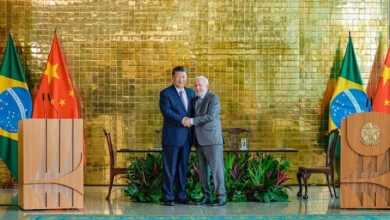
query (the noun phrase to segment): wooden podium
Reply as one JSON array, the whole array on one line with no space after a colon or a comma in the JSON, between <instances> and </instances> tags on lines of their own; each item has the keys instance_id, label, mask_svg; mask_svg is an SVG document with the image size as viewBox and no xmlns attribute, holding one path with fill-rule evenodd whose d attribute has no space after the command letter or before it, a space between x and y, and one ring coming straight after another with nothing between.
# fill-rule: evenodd
<instances>
[{"instance_id":1,"label":"wooden podium","mask_svg":"<svg viewBox=\"0 0 390 220\"><path fill-rule=\"evenodd\" d=\"M341 155L340 200L340 208L376 208L381 209L386 208L390 208L390 153L389 149L390 145L390 114L373 112L350 115L347 119L342 120L341 129Z\"/></svg>"},{"instance_id":2,"label":"wooden podium","mask_svg":"<svg viewBox=\"0 0 390 220\"><path fill-rule=\"evenodd\" d=\"M63 209L68 208L83 209L83 197L84 193L83 184L83 123L82 119L26 119L19 122L18 151L19 200L18 201L20 207L25 210L46 209Z\"/></svg>"}]
</instances>

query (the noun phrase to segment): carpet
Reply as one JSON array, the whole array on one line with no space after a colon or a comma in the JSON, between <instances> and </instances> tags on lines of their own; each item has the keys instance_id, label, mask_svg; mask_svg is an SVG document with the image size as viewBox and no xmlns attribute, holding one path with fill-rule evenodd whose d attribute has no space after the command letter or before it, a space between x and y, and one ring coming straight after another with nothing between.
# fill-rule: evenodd
<instances>
[{"instance_id":1,"label":"carpet","mask_svg":"<svg viewBox=\"0 0 390 220\"><path fill-rule=\"evenodd\" d=\"M224 220L250 220L254 219L275 220L283 220L298 219L303 220L310 219L308 220L327 219L351 219L358 220L362 219L367 220L375 220L390 219L390 214L361 214L357 215L335 214L317 215L313 214L301 215L286 215L250 216L252 215L244 216L232 216L234 215L226 216L142 216L120 215L82 215L76 214L74 215L27 215L22 219L35 220L76 220L126 220L130 219L151 220L160 220L164 219L181 220L209 219Z\"/></svg>"}]
</instances>

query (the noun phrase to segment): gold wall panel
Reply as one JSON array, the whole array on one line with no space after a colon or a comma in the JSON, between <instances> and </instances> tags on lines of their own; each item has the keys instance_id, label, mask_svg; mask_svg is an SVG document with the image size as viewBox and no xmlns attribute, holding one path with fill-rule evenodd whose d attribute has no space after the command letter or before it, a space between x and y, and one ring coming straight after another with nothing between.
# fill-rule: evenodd
<instances>
[{"instance_id":1,"label":"gold wall panel","mask_svg":"<svg viewBox=\"0 0 390 220\"><path fill-rule=\"evenodd\" d=\"M101 0L97 1L37 0L0 0L0 56L2 60L8 33L12 30L30 88L37 89L46 63L54 33L56 28L66 58L69 71L73 75L81 95L87 147L87 166L85 172L85 184L108 184L108 152L104 141L103 127L111 130L117 148L145 149L156 145L155 129L161 128L162 118L158 108L159 91L171 84L171 69L177 65L185 65L191 73L187 84L191 87L194 76L203 75L210 79L210 88L221 98L223 127L240 127L253 129L252 148L264 148L294 147L299 149L299 153L286 155L292 165L289 183L296 183L295 176L298 165L319 165L324 163L325 132L327 128L328 118L325 106L333 84L332 78L339 73L350 29L364 84L374 91L380 74L387 48L387 1L377 0L294 0L251 0L201 0L155 1ZM3 163L0 167L0 183L6 183L11 179ZM130 155L118 155L119 163L125 166ZM313 178L311 183L324 183L323 177Z\"/></svg>"}]
</instances>

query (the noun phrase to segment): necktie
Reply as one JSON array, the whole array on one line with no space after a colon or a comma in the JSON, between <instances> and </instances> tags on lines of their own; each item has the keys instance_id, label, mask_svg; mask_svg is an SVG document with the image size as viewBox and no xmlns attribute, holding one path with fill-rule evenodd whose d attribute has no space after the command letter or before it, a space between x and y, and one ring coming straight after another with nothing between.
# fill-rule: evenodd
<instances>
[{"instance_id":1,"label":"necktie","mask_svg":"<svg viewBox=\"0 0 390 220\"><path fill-rule=\"evenodd\" d=\"M179 93L179 95L184 106L187 112L187 106L184 99L183 95L184 91L181 90Z\"/></svg>"},{"instance_id":2,"label":"necktie","mask_svg":"<svg viewBox=\"0 0 390 220\"><path fill-rule=\"evenodd\" d=\"M198 96L195 102L195 109L198 110L199 110L198 107L202 100L202 98Z\"/></svg>"}]
</instances>

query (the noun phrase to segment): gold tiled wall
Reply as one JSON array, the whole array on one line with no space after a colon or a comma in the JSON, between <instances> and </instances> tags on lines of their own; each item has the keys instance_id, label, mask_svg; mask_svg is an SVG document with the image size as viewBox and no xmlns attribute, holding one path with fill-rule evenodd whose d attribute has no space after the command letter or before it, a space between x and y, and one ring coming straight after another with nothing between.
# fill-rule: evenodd
<instances>
[{"instance_id":1,"label":"gold tiled wall","mask_svg":"<svg viewBox=\"0 0 390 220\"><path fill-rule=\"evenodd\" d=\"M269 148L292 147L299 149L299 153L288 154L286 158L291 161L290 183L296 183L295 174L298 165L319 165L324 163L324 134L327 127L327 113L321 114L328 98L334 76L338 74L344 54L349 30L352 34L355 50L364 82L375 88L387 49L387 1L379 0L256 0L180 0L174 1L96 0L92 1L44 0L0 0L0 59L3 55L8 33L12 30L30 87L36 89L40 82L54 33L56 28L66 58L69 71L73 74L81 95L87 147L87 166L85 172L85 184L107 184L109 159L102 128L111 129L116 148L144 149L154 146L157 141L154 131L162 126L162 119L158 107L159 91L171 84L171 69L177 65L184 65L190 69L189 87L195 75L204 75L210 79L211 89L220 96L222 107L222 122L224 127L235 127L252 128L251 148ZM0 169L0 183L10 182L10 176L3 164ZM124 166L130 155L118 155L119 163ZM310 183L324 183L323 176L313 176Z\"/></svg>"}]
</instances>

